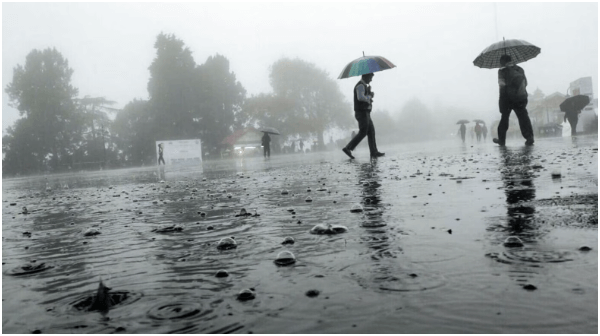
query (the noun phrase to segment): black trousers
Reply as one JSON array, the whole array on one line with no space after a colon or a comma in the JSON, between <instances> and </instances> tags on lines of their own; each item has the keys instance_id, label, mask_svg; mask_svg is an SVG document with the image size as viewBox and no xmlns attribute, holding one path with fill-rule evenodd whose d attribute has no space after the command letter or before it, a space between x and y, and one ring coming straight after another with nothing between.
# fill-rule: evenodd
<instances>
[{"instance_id":1,"label":"black trousers","mask_svg":"<svg viewBox=\"0 0 600 336\"><path fill-rule=\"evenodd\" d=\"M501 115L501 119L498 128L498 138L500 143L504 143L506 139L506 134L509 127L509 118L512 111L514 110L518 120L522 136L526 139L533 138L533 129L526 107L528 101L526 99L522 101L514 102L501 97L499 101L499 107Z\"/></svg>"},{"instance_id":2,"label":"black trousers","mask_svg":"<svg viewBox=\"0 0 600 336\"><path fill-rule=\"evenodd\" d=\"M161 160L164 166L165 162L164 159L162 155L159 155L158 162L158 166L159 164L160 166Z\"/></svg>"},{"instance_id":3,"label":"black trousers","mask_svg":"<svg viewBox=\"0 0 600 336\"><path fill-rule=\"evenodd\" d=\"M264 149L264 157L270 157L270 145L263 145Z\"/></svg>"},{"instance_id":4,"label":"black trousers","mask_svg":"<svg viewBox=\"0 0 600 336\"><path fill-rule=\"evenodd\" d=\"M378 153L375 138L375 131L374 126L370 117L370 111L355 111L355 117L358 122L359 130L358 134L350 141L346 147L350 150L354 150L356 147L364 138L366 135L368 138L369 149L371 155Z\"/></svg>"},{"instance_id":5,"label":"black trousers","mask_svg":"<svg viewBox=\"0 0 600 336\"><path fill-rule=\"evenodd\" d=\"M578 113L568 113L567 112L566 117L571 127L571 135L576 135L576 131L578 120Z\"/></svg>"}]
</instances>

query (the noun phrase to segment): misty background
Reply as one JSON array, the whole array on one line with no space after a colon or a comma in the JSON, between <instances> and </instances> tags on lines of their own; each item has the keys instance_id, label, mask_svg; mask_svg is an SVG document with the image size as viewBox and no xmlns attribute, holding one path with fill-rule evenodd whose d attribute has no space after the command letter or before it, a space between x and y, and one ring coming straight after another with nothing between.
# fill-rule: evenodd
<instances>
[{"instance_id":1,"label":"misty background","mask_svg":"<svg viewBox=\"0 0 600 336\"><path fill-rule=\"evenodd\" d=\"M150 67L157 56L155 44L160 33L183 42L197 66L221 55L228 61L229 71L244 89L243 99L273 94L275 90L270 80L273 65L282 59L299 60L315 67L336 83L348 104L345 131L327 133L325 141L356 128L351 105L353 88L359 77L337 80L343 66L364 54L384 56L398 67L376 73L371 86L376 93L373 116L378 136L392 132L398 123L414 123L443 134L456 132L458 119L483 119L489 124L499 118L497 70L474 67L473 61L485 47L504 38L525 40L541 48L541 55L521 65L527 74L529 94L539 88L546 96L556 92L566 94L570 82L582 77L592 76L594 96L598 95L598 3L299 3L29 3L2 3L2 58L3 103L2 112L3 135L20 118L18 110L10 105L6 89L13 79L13 68L25 64L27 55L33 50L53 48L65 58L72 70L71 85L78 89L78 97L102 97L115 103L109 107L119 110L134 100L149 100Z\"/></svg>"}]
</instances>

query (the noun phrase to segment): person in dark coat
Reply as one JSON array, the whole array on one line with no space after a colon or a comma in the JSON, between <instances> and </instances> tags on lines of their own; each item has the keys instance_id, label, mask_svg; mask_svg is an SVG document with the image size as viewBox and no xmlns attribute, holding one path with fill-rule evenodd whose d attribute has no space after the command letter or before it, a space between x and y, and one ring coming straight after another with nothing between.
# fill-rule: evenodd
<instances>
[{"instance_id":1,"label":"person in dark coat","mask_svg":"<svg viewBox=\"0 0 600 336\"><path fill-rule=\"evenodd\" d=\"M580 111L576 111L572 112L566 112L564 116L564 121L568 121L571 127L571 135L574 136L576 135L576 131L578 120L578 115L582 112Z\"/></svg>"},{"instance_id":2,"label":"person in dark coat","mask_svg":"<svg viewBox=\"0 0 600 336\"><path fill-rule=\"evenodd\" d=\"M529 146L534 144L534 137L532 125L526 107L528 100L528 95L526 90L527 80L523 69L516 65L508 65L512 60L511 56L506 54L501 56L500 63L502 67L498 72L499 94L499 108L501 115L501 119L498 128L498 138L494 138L493 142L501 146L505 146L506 135L509 125L509 121L510 113L514 110L517 116L522 135L526 140L525 145Z\"/></svg>"},{"instance_id":3,"label":"person in dark coat","mask_svg":"<svg viewBox=\"0 0 600 336\"><path fill-rule=\"evenodd\" d=\"M463 122L459 128L459 130L463 143L465 142L466 131L466 127L464 123Z\"/></svg>"},{"instance_id":4,"label":"person in dark coat","mask_svg":"<svg viewBox=\"0 0 600 336\"><path fill-rule=\"evenodd\" d=\"M265 132L261 140L264 152L264 156L265 158L270 157L270 145L271 139L269 135Z\"/></svg>"},{"instance_id":5,"label":"person in dark coat","mask_svg":"<svg viewBox=\"0 0 600 336\"><path fill-rule=\"evenodd\" d=\"M474 129L478 143L479 142L481 141L482 129L481 125L478 123L476 123L476 125Z\"/></svg>"},{"instance_id":6,"label":"person in dark coat","mask_svg":"<svg viewBox=\"0 0 600 336\"><path fill-rule=\"evenodd\" d=\"M354 88L354 105L355 117L358 122L359 128L359 133L341 150L352 159L355 158L351 153L366 135L368 138L369 147L371 159L386 155L383 153L378 151L375 139L375 129L370 116L372 108L372 103L374 95L369 84L374 76L373 72L368 74L362 75L361 79Z\"/></svg>"},{"instance_id":7,"label":"person in dark coat","mask_svg":"<svg viewBox=\"0 0 600 336\"><path fill-rule=\"evenodd\" d=\"M165 161L163 157L163 153L164 149L163 148L163 144L161 143L162 144L158 144L158 149L159 155L158 160L158 164L159 166L162 160L163 165L165 165Z\"/></svg>"}]
</instances>

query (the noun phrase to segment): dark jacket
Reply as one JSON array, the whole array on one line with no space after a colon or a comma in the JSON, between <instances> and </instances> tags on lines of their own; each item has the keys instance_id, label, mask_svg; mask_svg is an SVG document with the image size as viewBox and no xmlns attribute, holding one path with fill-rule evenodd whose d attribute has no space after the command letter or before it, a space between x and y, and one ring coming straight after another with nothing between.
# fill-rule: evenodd
<instances>
[{"instance_id":1,"label":"dark jacket","mask_svg":"<svg viewBox=\"0 0 600 336\"><path fill-rule=\"evenodd\" d=\"M498 74L500 89L500 100L521 101L527 100L528 96L526 89L527 81L524 70L520 67L516 65L512 65L499 69Z\"/></svg>"},{"instance_id":2,"label":"dark jacket","mask_svg":"<svg viewBox=\"0 0 600 336\"><path fill-rule=\"evenodd\" d=\"M361 84L365 86L365 93L366 95L370 93L370 87L360 80L355 86L353 91L354 103L354 111L357 112L361 111L370 112L372 107L371 108L371 103L358 100L357 93L357 89L358 85L362 85Z\"/></svg>"},{"instance_id":3,"label":"dark jacket","mask_svg":"<svg viewBox=\"0 0 600 336\"><path fill-rule=\"evenodd\" d=\"M265 147L270 145L270 140L271 142L270 135L269 137L268 133L265 133L262 138L261 141L262 139L262 145L265 146Z\"/></svg>"}]
</instances>

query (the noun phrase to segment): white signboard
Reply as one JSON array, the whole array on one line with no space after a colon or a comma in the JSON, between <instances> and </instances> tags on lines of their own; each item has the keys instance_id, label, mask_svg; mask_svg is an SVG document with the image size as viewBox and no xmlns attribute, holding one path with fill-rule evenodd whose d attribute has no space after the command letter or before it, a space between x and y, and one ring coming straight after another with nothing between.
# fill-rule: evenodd
<instances>
[{"instance_id":1,"label":"white signboard","mask_svg":"<svg viewBox=\"0 0 600 336\"><path fill-rule=\"evenodd\" d=\"M159 164L163 164L160 160L159 145L162 144L163 150L163 157L165 165L202 165L202 156L201 139L190 139L188 140L170 140L156 141L156 156L159 160Z\"/></svg>"}]
</instances>

